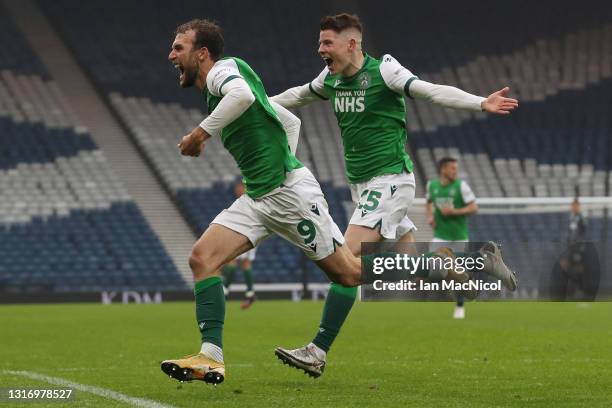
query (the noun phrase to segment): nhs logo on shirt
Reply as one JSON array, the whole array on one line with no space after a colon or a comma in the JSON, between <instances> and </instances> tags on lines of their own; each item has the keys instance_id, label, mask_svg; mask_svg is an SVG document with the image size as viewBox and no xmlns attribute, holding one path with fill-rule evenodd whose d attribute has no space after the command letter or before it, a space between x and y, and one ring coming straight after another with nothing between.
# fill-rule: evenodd
<instances>
[{"instance_id":1,"label":"nhs logo on shirt","mask_svg":"<svg viewBox=\"0 0 612 408\"><path fill-rule=\"evenodd\" d=\"M363 112L365 109L365 90L355 90L353 91L337 91L335 96L334 103L334 110L336 113Z\"/></svg>"}]
</instances>

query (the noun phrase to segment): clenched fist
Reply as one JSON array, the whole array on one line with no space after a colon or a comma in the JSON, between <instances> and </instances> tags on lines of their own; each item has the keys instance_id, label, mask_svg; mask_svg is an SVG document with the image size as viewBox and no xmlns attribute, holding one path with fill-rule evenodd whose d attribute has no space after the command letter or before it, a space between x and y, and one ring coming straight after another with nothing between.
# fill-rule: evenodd
<instances>
[{"instance_id":1,"label":"clenched fist","mask_svg":"<svg viewBox=\"0 0 612 408\"><path fill-rule=\"evenodd\" d=\"M197 157L200 155L204 148L205 141L211 136L199 126L190 133L184 136L178 146L182 155Z\"/></svg>"}]
</instances>

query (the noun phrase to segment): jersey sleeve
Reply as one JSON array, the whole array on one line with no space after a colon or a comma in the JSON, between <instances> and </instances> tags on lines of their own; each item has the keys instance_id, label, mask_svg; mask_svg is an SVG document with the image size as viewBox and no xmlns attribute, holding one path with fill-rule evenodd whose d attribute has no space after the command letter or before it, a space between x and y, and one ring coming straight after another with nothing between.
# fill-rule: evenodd
<instances>
[{"instance_id":1,"label":"jersey sleeve","mask_svg":"<svg viewBox=\"0 0 612 408\"><path fill-rule=\"evenodd\" d=\"M292 153L296 154L299 137L301 122L299 118L286 109L281 105L271 100L270 102L272 106L276 112L279 119L287 135L289 146Z\"/></svg>"},{"instance_id":2,"label":"jersey sleeve","mask_svg":"<svg viewBox=\"0 0 612 408\"><path fill-rule=\"evenodd\" d=\"M460 191L461 189L462 198L464 202L466 205L471 203L475 201L476 199L475 195L470 187L467 182L463 181L461 183Z\"/></svg>"},{"instance_id":3,"label":"jersey sleeve","mask_svg":"<svg viewBox=\"0 0 612 408\"><path fill-rule=\"evenodd\" d=\"M324 83L325 79L330 72L326 66L322 71L314 80L309 83L309 90L315 95L320 98L325 100L329 99L328 91L326 91Z\"/></svg>"},{"instance_id":4,"label":"jersey sleeve","mask_svg":"<svg viewBox=\"0 0 612 408\"><path fill-rule=\"evenodd\" d=\"M225 94L212 112L201 122L200 127L213 136L220 136L222 129L242 115L255 101L255 97L249 86L245 80L241 78L234 78L234 80L228 81L220 86Z\"/></svg>"},{"instance_id":5,"label":"jersey sleeve","mask_svg":"<svg viewBox=\"0 0 612 408\"><path fill-rule=\"evenodd\" d=\"M416 78L408 83L406 92L409 92L409 96L418 99L422 99L448 108L469 110L479 112L483 110L481 104L486 98L468 93L458 88L446 85L442 85L431 83Z\"/></svg>"},{"instance_id":6,"label":"jersey sleeve","mask_svg":"<svg viewBox=\"0 0 612 408\"><path fill-rule=\"evenodd\" d=\"M395 58L388 54L387 54L382 57L382 61L379 68L382 77L387 87L397 93L404 94L409 97L410 97L408 90L411 82L418 78L409 70L401 65Z\"/></svg>"},{"instance_id":7,"label":"jersey sleeve","mask_svg":"<svg viewBox=\"0 0 612 408\"><path fill-rule=\"evenodd\" d=\"M432 202L430 191L431 181L428 181L426 185L425 192L425 197L427 202Z\"/></svg>"},{"instance_id":8,"label":"jersey sleeve","mask_svg":"<svg viewBox=\"0 0 612 408\"><path fill-rule=\"evenodd\" d=\"M206 81L208 90L212 95L221 97L224 96L223 89L226 84L233 79L242 78L237 65L232 59L219 60L208 73Z\"/></svg>"}]
</instances>

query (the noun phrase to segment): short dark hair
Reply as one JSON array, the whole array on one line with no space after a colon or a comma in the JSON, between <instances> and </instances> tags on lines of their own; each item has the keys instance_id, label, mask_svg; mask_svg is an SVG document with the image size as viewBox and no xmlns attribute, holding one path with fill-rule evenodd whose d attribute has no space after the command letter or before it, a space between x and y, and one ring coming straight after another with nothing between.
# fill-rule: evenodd
<instances>
[{"instance_id":1,"label":"short dark hair","mask_svg":"<svg viewBox=\"0 0 612 408\"><path fill-rule=\"evenodd\" d=\"M458 160L452 157L442 157L438 162L438 167L437 165L438 171L439 173L441 170L446 164L454 162L458 162L456 161Z\"/></svg>"},{"instance_id":2,"label":"short dark hair","mask_svg":"<svg viewBox=\"0 0 612 408\"><path fill-rule=\"evenodd\" d=\"M178 26L175 31L175 34L183 34L190 30L195 32L194 48L199 49L205 47L207 48L213 60L217 60L223 56L224 46L224 40L222 35L222 31L219 25L211 21L203 19L194 19Z\"/></svg>"},{"instance_id":3,"label":"short dark hair","mask_svg":"<svg viewBox=\"0 0 612 408\"><path fill-rule=\"evenodd\" d=\"M350 28L353 28L357 30L362 34L362 24L358 16L345 13L332 16L326 16L321 19L320 26L320 31L327 30L332 30L338 33Z\"/></svg>"}]
</instances>

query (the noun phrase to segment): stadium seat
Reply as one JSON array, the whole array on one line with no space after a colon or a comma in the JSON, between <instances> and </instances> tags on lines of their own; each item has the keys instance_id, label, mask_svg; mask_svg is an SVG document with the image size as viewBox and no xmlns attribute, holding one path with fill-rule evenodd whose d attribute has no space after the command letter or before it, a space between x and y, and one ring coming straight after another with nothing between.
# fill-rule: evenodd
<instances>
[{"instance_id":1,"label":"stadium seat","mask_svg":"<svg viewBox=\"0 0 612 408\"><path fill-rule=\"evenodd\" d=\"M0 6L0 53L10 52L10 58L0 57L0 243L0 290L44 291L67 292L111 290L156 290L187 289L187 285L122 183L113 172L104 154L96 145L86 129L81 125L69 103ZM156 271L155 280L142 279L152 269Z\"/></svg>"},{"instance_id":2,"label":"stadium seat","mask_svg":"<svg viewBox=\"0 0 612 408\"><path fill-rule=\"evenodd\" d=\"M446 155L460 157L462 174L479 197L544 197L605 195L612 191L609 111L612 105L612 15L558 5L555 19L541 18L551 13L545 4L532 3L528 14L520 7L509 8L504 19L523 23L511 36L490 36L499 20L489 7L471 8L459 3L446 5L442 15L432 3L397 4L393 14L374 2L355 1L366 26L365 49L376 57L389 52L423 80L458 86L483 96L508 84L522 106L509 117L492 117L479 112L452 111L407 98L407 125L416 168L418 194L423 194L425 182L437 176L436 161ZM200 13L219 21L226 29L227 54L242 57L260 74L269 95L312 80L324 65L316 54L316 34L321 13L333 10L328 2L288 3L277 0L264 9L255 1L240 2L241 13L234 13L235 2L190 1L174 4L157 1L144 8L137 2L110 3L101 0L38 2L133 136L134 140L195 231L200 233L217 213L233 201L232 184L239 175L237 167L217 139L208 143L204 159L177 158L176 141L204 118L202 96L178 89L176 70L166 61L174 27ZM319 103L297 109L303 125L298 157L312 169L324 188L333 217L343 228L351 213L350 196L344 173L343 149L335 117L328 103ZM34 68L19 71L22 76L16 81L12 66L0 78L0 96L18 92L26 96L20 106L0 104L0 114L12 118L12 126L27 121L52 129L76 122L67 112L62 118L38 103L26 104L40 94L40 80L27 76L33 74L47 80L38 63L25 58ZM265 275L271 281L297 278L291 274L298 269L301 254L276 237L263 245L257 262L279 276ZM526 221L535 222L533 231L543 235L545 222L560 222L556 217L481 216L488 226L482 233L517 241L531 234ZM41 205L40 214L68 214L76 205L93 209L111 205L84 185L73 199L50 209ZM85 148L70 141L79 140L72 130L62 134L62 152L31 152L37 159L11 155L5 163L39 162L40 157L78 157ZM14 221L23 219L23 212L9 212L0 203L0 214ZM275 268L280 255L286 268ZM19 203L27 202L28 197L19 197ZM437 19L422 18L435 13Z\"/></svg>"}]
</instances>

